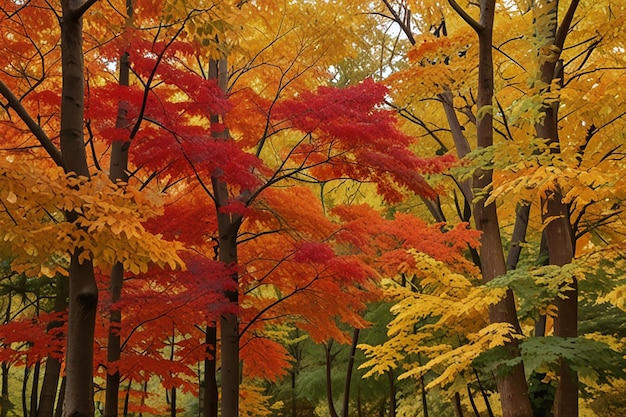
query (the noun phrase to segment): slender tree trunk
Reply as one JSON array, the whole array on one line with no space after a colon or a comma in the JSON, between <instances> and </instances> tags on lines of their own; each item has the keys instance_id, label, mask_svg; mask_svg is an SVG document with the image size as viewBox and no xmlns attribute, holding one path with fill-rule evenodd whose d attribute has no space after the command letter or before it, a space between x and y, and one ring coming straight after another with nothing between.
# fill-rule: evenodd
<instances>
[{"instance_id":1,"label":"slender tree trunk","mask_svg":"<svg viewBox=\"0 0 626 417\"><path fill-rule=\"evenodd\" d=\"M342 410L342 417L348 417L349 413L350 389L355 356L359 337L360 330L356 327L353 331L353 335L352 342L350 350L350 354L346 376L344 390Z\"/></svg>"},{"instance_id":2,"label":"slender tree trunk","mask_svg":"<svg viewBox=\"0 0 626 417\"><path fill-rule=\"evenodd\" d=\"M118 181L127 182L128 151L130 146L130 138L120 138L112 143L110 159L109 177L114 184ZM119 308L112 308L109 313L110 317L107 351L107 362L110 366L120 360L121 354L121 345L119 332L121 327L122 313ZM119 402L120 374L118 368L109 370L107 374L105 400L104 417L116 417L118 413ZM120 300L123 283L124 269L122 263L118 263L113 266L110 276L110 286L111 302L115 303ZM123 53L119 62L119 86L129 86L130 70L129 57L128 53ZM124 101L119 101L116 122L116 128L123 129L128 126L127 105ZM127 22L127 27L131 25L132 21L133 7L132 0L126 0Z\"/></svg>"},{"instance_id":3,"label":"slender tree trunk","mask_svg":"<svg viewBox=\"0 0 626 417\"><path fill-rule=\"evenodd\" d=\"M9 372L10 368L8 364L3 361L1 365L2 373L2 384L1 388L0 409L0 417L7 417L8 412L11 407L11 404L9 398Z\"/></svg>"},{"instance_id":4,"label":"slender tree trunk","mask_svg":"<svg viewBox=\"0 0 626 417\"><path fill-rule=\"evenodd\" d=\"M206 417L218 417L218 389L216 377L216 359L217 331L215 323L211 326L207 326L206 329L205 339L207 356L204 361L204 387L203 416Z\"/></svg>"},{"instance_id":5,"label":"slender tree trunk","mask_svg":"<svg viewBox=\"0 0 626 417\"><path fill-rule=\"evenodd\" d=\"M237 313L224 313L220 319L221 355L221 385L222 389L221 402L221 417L239 417L239 395L240 373L239 344L239 326ZM227 185L219 177L219 172L211 178L213 193L215 199L218 229L219 260L225 264L235 267L238 263L237 246L237 234L242 220L241 216L223 212L221 208L226 206L230 201ZM228 76L226 57L218 60L211 60L209 67L209 78L216 80L221 90L226 93ZM232 275L235 290L225 292L229 302L238 307L238 274L235 270ZM229 139L228 131L213 134L225 140ZM220 115L211 115L211 122L216 123L220 121Z\"/></svg>"},{"instance_id":6,"label":"slender tree trunk","mask_svg":"<svg viewBox=\"0 0 626 417\"><path fill-rule=\"evenodd\" d=\"M177 399L177 392L176 387L171 388L171 393L170 412L170 417L176 417Z\"/></svg>"},{"instance_id":7,"label":"slender tree trunk","mask_svg":"<svg viewBox=\"0 0 626 417\"><path fill-rule=\"evenodd\" d=\"M470 402L472 409L475 415L475 417L480 417L480 414L475 403L475 401L469 384L467 384L467 390L468 398Z\"/></svg>"},{"instance_id":8,"label":"slender tree trunk","mask_svg":"<svg viewBox=\"0 0 626 417\"><path fill-rule=\"evenodd\" d=\"M328 343L324 344L325 353L326 387L326 394L330 417L338 417L334 404L333 398L332 385L332 363L334 356L331 352L332 347L333 343L332 338Z\"/></svg>"},{"instance_id":9,"label":"slender tree trunk","mask_svg":"<svg viewBox=\"0 0 626 417\"><path fill-rule=\"evenodd\" d=\"M2 374L1 376L0 399L0 417L7 417L9 409L13 407L9 399L9 377L10 365L5 362L1 362L1 370ZM4 325L5 324L9 323L11 319L12 294L10 291L7 295L8 297L7 307L5 313Z\"/></svg>"},{"instance_id":10,"label":"slender tree trunk","mask_svg":"<svg viewBox=\"0 0 626 417\"><path fill-rule=\"evenodd\" d=\"M37 417L53 417L54 413L54 407L59 387L59 380L61 368L61 352L56 352L56 355L48 355L46 362L43 380L41 390ZM67 277L58 275L57 280L57 284L55 300L53 310L56 312L64 312L67 308L67 301L69 293L69 282ZM59 320L51 322L48 328L48 332L63 325L64 321ZM60 339L64 335L59 335Z\"/></svg>"},{"instance_id":11,"label":"slender tree trunk","mask_svg":"<svg viewBox=\"0 0 626 417\"><path fill-rule=\"evenodd\" d=\"M424 375L422 373L420 376L420 386L421 398L423 413L424 417L429 417L429 411L428 407L426 387ZM418 352L418 363L421 367L422 365L421 356Z\"/></svg>"},{"instance_id":12,"label":"slender tree trunk","mask_svg":"<svg viewBox=\"0 0 626 417\"><path fill-rule=\"evenodd\" d=\"M71 257L69 271L69 306L66 360L66 372L67 376L63 417L92 417L94 413L93 390L93 346L98 293L92 261L88 259L79 260L83 250L77 247ZM82 1L72 0L62 0L61 48L62 52L62 92L60 140L61 152L66 171L82 177L89 177L84 141L84 71L82 37ZM67 213L67 217L70 222L75 222L78 217L76 212Z\"/></svg>"},{"instance_id":13,"label":"slender tree trunk","mask_svg":"<svg viewBox=\"0 0 626 417\"><path fill-rule=\"evenodd\" d=\"M67 380L65 376L64 376L61 381L61 386L60 386L58 398L56 406L55 411L54 417L62 417L63 409L63 403L64 403L63 399L65 398L66 386L66 382Z\"/></svg>"},{"instance_id":14,"label":"slender tree trunk","mask_svg":"<svg viewBox=\"0 0 626 417\"><path fill-rule=\"evenodd\" d=\"M109 310L110 318L107 351L107 362L110 367L115 365L115 370L111 369L107 370L104 412L104 417L117 417L118 413L120 378L120 374L116 363L121 357L120 329L121 323L121 310L117 308ZM116 303L120 298L123 281L124 269L122 263L116 263L111 270L110 279L110 284L111 302Z\"/></svg>"},{"instance_id":15,"label":"slender tree trunk","mask_svg":"<svg viewBox=\"0 0 626 417\"><path fill-rule=\"evenodd\" d=\"M128 415L129 403L131 387L132 387L132 380L128 382L128 383L124 398L123 415L125 417L129 416Z\"/></svg>"},{"instance_id":16,"label":"slender tree trunk","mask_svg":"<svg viewBox=\"0 0 626 417\"><path fill-rule=\"evenodd\" d=\"M39 384L41 363L37 362L34 366L32 388L31 386L30 405L30 411L29 413L30 417L36 417L37 413L38 404Z\"/></svg>"},{"instance_id":17,"label":"slender tree trunk","mask_svg":"<svg viewBox=\"0 0 626 417\"><path fill-rule=\"evenodd\" d=\"M464 417L460 394L456 391L453 398L453 404L455 412L456 417Z\"/></svg>"},{"instance_id":18,"label":"slender tree trunk","mask_svg":"<svg viewBox=\"0 0 626 417\"><path fill-rule=\"evenodd\" d=\"M24 372L22 385L21 394L22 407L23 417L29 417L28 407L27 400L27 388L28 382L30 375L30 369L29 365L24 367Z\"/></svg>"},{"instance_id":19,"label":"slender tree trunk","mask_svg":"<svg viewBox=\"0 0 626 417\"><path fill-rule=\"evenodd\" d=\"M494 416L490 403L489 399L480 379L477 371L474 368L474 374L475 374L478 385L487 410L488 414L489 417L494 417Z\"/></svg>"}]
</instances>

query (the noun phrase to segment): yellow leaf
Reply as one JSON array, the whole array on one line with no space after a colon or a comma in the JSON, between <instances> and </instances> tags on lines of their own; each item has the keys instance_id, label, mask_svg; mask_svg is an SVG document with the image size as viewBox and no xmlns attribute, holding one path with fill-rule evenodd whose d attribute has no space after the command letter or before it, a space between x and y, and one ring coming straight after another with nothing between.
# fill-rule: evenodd
<instances>
[{"instance_id":1,"label":"yellow leaf","mask_svg":"<svg viewBox=\"0 0 626 417\"><path fill-rule=\"evenodd\" d=\"M9 203L14 204L17 202L17 198L16 194L11 191L10 191L6 199Z\"/></svg>"}]
</instances>

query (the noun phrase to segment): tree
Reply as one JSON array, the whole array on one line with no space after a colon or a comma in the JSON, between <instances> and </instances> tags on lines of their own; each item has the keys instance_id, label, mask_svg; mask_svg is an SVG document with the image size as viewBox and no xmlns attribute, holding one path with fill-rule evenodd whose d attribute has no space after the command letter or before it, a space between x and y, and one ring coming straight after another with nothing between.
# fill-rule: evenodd
<instances>
[{"instance_id":1,"label":"tree","mask_svg":"<svg viewBox=\"0 0 626 417\"><path fill-rule=\"evenodd\" d=\"M49 255L70 253L69 268L70 283L67 360L67 387L65 392L64 415L93 415L93 341L98 293L95 279L94 262L105 265L117 259L133 269L146 268L138 265L152 258L158 263L174 266L182 263L175 253L176 247L153 246L158 240L154 237L150 238L139 224L140 220L147 213L140 210L126 218L120 216L141 199L129 189L117 190L113 187L103 185L96 179L90 179L83 134L84 82L82 39L82 15L94 2L62 2L61 27L62 85L60 115L60 153L45 132L31 117L19 98L3 82L1 91L7 102L7 107L13 109L58 166L63 167L66 175L52 172L52 180L36 179L33 173L19 179L24 186L29 180L35 187L26 185L21 195L9 192L7 200L11 205L17 203L16 210L29 209L28 200L35 194L36 200L45 203L36 209L55 214L60 209L65 211L66 221L59 222L56 228L43 224L18 222L9 212L12 227L31 227L17 234L12 243L18 245L28 241L25 253L31 257L26 265L33 266L33 253L44 259L39 270L49 264ZM103 230L106 224L114 224L112 235L104 236L115 242L123 229L129 241L137 239L130 247L117 253L105 246L108 240L99 240L111 230ZM15 10L4 15L9 23L20 22L21 13L32 17L31 8L12 5ZM118 203L117 220L106 216L107 210L97 196L106 196ZM139 263L130 263L128 253L137 251L139 241L147 245L147 251L140 249L138 253ZM49 238L39 242L31 241L32 233L53 232ZM54 238L62 235L61 244L51 245L50 237ZM18 262L25 260L13 246L13 250ZM107 212L115 217L116 206ZM23 95L32 93L32 88Z\"/></svg>"}]
</instances>

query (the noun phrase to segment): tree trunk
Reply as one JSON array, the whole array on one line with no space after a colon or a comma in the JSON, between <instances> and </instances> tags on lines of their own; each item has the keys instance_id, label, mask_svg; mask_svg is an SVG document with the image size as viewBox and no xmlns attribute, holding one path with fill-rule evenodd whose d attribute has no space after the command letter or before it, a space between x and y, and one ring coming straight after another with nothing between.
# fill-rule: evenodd
<instances>
[{"instance_id":1,"label":"tree trunk","mask_svg":"<svg viewBox=\"0 0 626 417\"><path fill-rule=\"evenodd\" d=\"M480 22L470 20L479 37L479 75L477 104L479 116L477 120L477 143L479 148L485 148L493 145L493 120L491 108L493 97L493 72L492 41L495 6L495 0L480 0ZM485 206L485 196L475 201L474 210L476 228L482 231L480 256L483 279L485 283L506 273L506 267L501 240L499 222L495 202ZM532 413L524 371L523 364L520 363L497 379L504 417L531 417ZM508 290L506 297L491 307L489 313L492 324L502 322L511 324L516 331L520 331L513 294ZM473 180L473 188L488 190L492 182L492 170L483 170L476 173ZM505 345L511 358L520 356L517 342L513 341Z\"/></svg>"},{"instance_id":2,"label":"tree trunk","mask_svg":"<svg viewBox=\"0 0 626 417\"><path fill-rule=\"evenodd\" d=\"M109 311L110 318L107 351L107 363L109 367L115 363L115 368L121 356L120 328L121 324L121 310L116 308ZM119 400L120 374L118 369L107 369L104 414L105 417L117 417ZM116 263L111 270L110 279L110 290L112 303L119 301L123 282L124 269L122 263Z\"/></svg>"},{"instance_id":3,"label":"tree trunk","mask_svg":"<svg viewBox=\"0 0 626 417\"><path fill-rule=\"evenodd\" d=\"M480 417L480 414L478 410L469 384L467 384L467 390L468 398L470 402L470 404L475 415L475 417Z\"/></svg>"},{"instance_id":4,"label":"tree trunk","mask_svg":"<svg viewBox=\"0 0 626 417\"><path fill-rule=\"evenodd\" d=\"M461 401L460 394L456 391L453 398L453 404L455 412L456 417L464 417Z\"/></svg>"},{"instance_id":5,"label":"tree trunk","mask_svg":"<svg viewBox=\"0 0 626 417\"><path fill-rule=\"evenodd\" d=\"M221 417L239 417L239 395L240 373L239 344L239 326L237 313L225 313L220 318L221 356L221 385L222 389L221 402ZM216 209L218 232L219 261L234 267L238 264L237 245L237 234L242 220L241 216L222 212L222 208L229 203L229 195L227 185L219 177L219 172L211 178ZM221 90L226 93L228 76L226 59L210 60L209 71L209 78L216 80ZM226 295L230 303L238 306L238 273L235 269L232 275L235 287L234 291L227 291ZM214 133L215 136L228 140L228 131ZM211 122L216 123L220 121L220 115L211 115Z\"/></svg>"},{"instance_id":6,"label":"tree trunk","mask_svg":"<svg viewBox=\"0 0 626 417\"><path fill-rule=\"evenodd\" d=\"M93 346L98 293L92 261L88 259L78 260L84 250L78 247L71 256L69 271L69 308L66 358L66 371L67 375L63 417L92 417L94 413L93 390ZM74 0L62 0L61 42L62 56L62 94L60 144L62 156L66 171L82 177L89 177L84 141L84 70L82 40L82 3ZM67 217L70 222L75 222L78 216L75 212L67 213Z\"/></svg>"},{"instance_id":7,"label":"tree trunk","mask_svg":"<svg viewBox=\"0 0 626 417\"><path fill-rule=\"evenodd\" d=\"M170 417L176 417L177 400L176 395L177 397L176 387L172 387L171 392L170 412Z\"/></svg>"},{"instance_id":8,"label":"tree trunk","mask_svg":"<svg viewBox=\"0 0 626 417\"><path fill-rule=\"evenodd\" d=\"M122 140L112 142L110 161L109 177L114 184L118 181L127 182L128 151L130 143L127 137ZM107 364L119 362L121 355L120 329L121 325L122 313L119 308L109 310L110 322L107 350ZM114 417L118 416L119 398L120 376L119 370L107 370L104 417ZM124 269L122 263L118 263L113 266L110 276L110 286L111 302L115 303L120 300L123 283ZM129 86L129 56L125 52L120 59L119 85ZM128 125L126 103L119 102L116 123L116 128L122 129ZM132 16L132 2L127 0L127 10L129 17Z\"/></svg>"},{"instance_id":9,"label":"tree trunk","mask_svg":"<svg viewBox=\"0 0 626 417\"><path fill-rule=\"evenodd\" d=\"M326 388L327 403L328 405L330 417L339 417L334 406L332 387L332 362L334 357L331 353L333 343L332 338L328 343L324 344L325 354Z\"/></svg>"},{"instance_id":10,"label":"tree trunk","mask_svg":"<svg viewBox=\"0 0 626 417\"><path fill-rule=\"evenodd\" d=\"M37 362L34 366L33 379L30 398L30 411L29 413L30 417L36 417L37 414L38 402L40 371L41 363Z\"/></svg>"},{"instance_id":11,"label":"tree trunk","mask_svg":"<svg viewBox=\"0 0 626 417\"><path fill-rule=\"evenodd\" d=\"M66 386L66 382L67 380L65 376L64 376L61 381L61 386L60 386L58 398L56 406L55 411L54 417L62 417L63 409L63 405L65 396Z\"/></svg>"},{"instance_id":12,"label":"tree trunk","mask_svg":"<svg viewBox=\"0 0 626 417\"><path fill-rule=\"evenodd\" d=\"M54 413L54 407L57 396L61 366L60 352L55 356L47 356L40 396L37 417L53 417ZM61 312L67 310L67 302L69 291L69 282L67 277L62 276L58 276L55 300L53 310L56 312ZM59 320L51 322L48 327L48 331L61 326L65 323ZM63 337L61 334L59 337Z\"/></svg>"},{"instance_id":13,"label":"tree trunk","mask_svg":"<svg viewBox=\"0 0 626 417\"><path fill-rule=\"evenodd\" d=\"M578 0L571 1L560 27L557 28L558 20L558 2L553 0L543 0L536 4L535 15L551 15L550 19L544 19L552 24L536 27L536 35L540 42L538 54L540 70L539 77L542 85L550 86L553 80L558 79L563 82L563 65L559 58L575 11L578 5ZM549 222L544 230L547 243L549 264L561 266L571 263L574 255L574 241L568 207L563 202L562 191L557 187L548 191L542 198L542 213L544 222ZM571 370L565 360L560 359L559 380L554 401L554 417L574 417L578 415L578 374ZM561 337L577 337L577 323L578 289L577 282L574 277L569 291L563 292L564 299L560 297L555 300L557 315L554 324L554 335ZM560 153L558 129L558 112L559 102L554 103L544 103L543 111L544 117L541 123L536 124L537 137L546 139L548 144L552 145L551 152ZM544 52L551 51L551 55Z\"/></svg>"},{"instance_id":14,"label":"tree trunk","mask_svg":"<svg viewBox=\"0 0 626 417\"><path fill-rule=\"evenodd\" d=\"M346 375L344 391L343 400L342 413L342 417L348 417L349 404L350 396L350 389L355 356L357 347L360 330L356 327L353 331L353 335L352 342L350 350L350 355Z\"/></svg>"},{"instance_id":15,"label":"tree trunk","mask_svg":"<svg viewBox=\"0 0 626 417\"><path fill-rule=\"evenodd\" d=\"M215 323L211 326L207 326L205 338L207 356L204 362L204 386L203 417L218 417L218 389L216 377L216 358L217 332L216 325Z\"/></svg>"},{"instance_id":16,"label":"tree trunk","mask_svg":"<svg viewBox=\"0 0 626 417\"><path fill-rule=\"evenodd\" d=\"M21 395L22 407L23 417L27 417L29 416L27 403L27 388L28 382L30 375L30 367L25 365L24 370L24 374L22 384Z\"/></svg>"},{"instance_id":17,"label":"tree trunk","mask_svg":"<svg viewBox=\"0 0 626 417\"><path fill-rule=\"evenodd\" d=\"M9 374L10 366L6 362L2 362L1 366L2 374L2 384L0 389L1 393L0 404L0 417L7 417L9 409L13 407L9 399Z\"/></svg>"},{"instance_id":18,"label":"tree trunk","mask_svg":"<svg viewBox=\"0 0 626 417\"><path fill-rule=\"evenodd\" d=\"M124 398L123 412L122 416L127 417L128 415L129 403L130 393L132 385L132 380L130 380L127 387ZM142 399L143 401L143 396Z\"/></svg>"}]
</instances>

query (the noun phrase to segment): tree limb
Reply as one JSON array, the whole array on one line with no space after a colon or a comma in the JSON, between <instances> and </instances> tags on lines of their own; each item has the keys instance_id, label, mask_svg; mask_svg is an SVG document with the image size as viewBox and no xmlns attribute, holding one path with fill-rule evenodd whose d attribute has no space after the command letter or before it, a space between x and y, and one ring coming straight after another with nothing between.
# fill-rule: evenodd
<instances>
[{"instance_id":1,"label":"tree limb","mask_svg":"<svg viewBox=\"0 0 626 417\"><path fill-rule=\"evenodd\" d=\"M576 10L580 0L572 0L568 9L566 12L562 22L558 29L555 40L555 45L560 49L562 49L568 32Z\"/></svg>"},{"instance_id":2,"label":"tree limb","mask_svg":"<svg viewBox=\"0 0 626 417\"><path fill-rule=\"evenodd\" d=\"M485 28L485 27L473 18L458 4L456 0L448 0L449 5L458 13L460 17L478 33L482 32Z\"/></svg>"},{"instance_id":3,"label":"tree limb","mask_svg":"<svg viewBox=\"0 0 626 417\"><path fill-rule=\"evenodd\" d=\"M9 105L17 114L26 125L56 164L58 166L64 168L64 163L60 151L52 142L48 136L38 123L33 119L16 96L12 92L1 80L0 82L0 94L5 97Z\"/></svg>"},{"instance_id":4,"label":"tree limb","mask_svg":"<svg viewBox=\"0 0 626 417\"><path fill-rule=\"evenodd\" d=\"M86 11L98 1L99 0L86 0L86 1L82 3L79 7L76 8L71 11L72 17L77 19L82 17Z\"/></svg>"}]
</instances>

